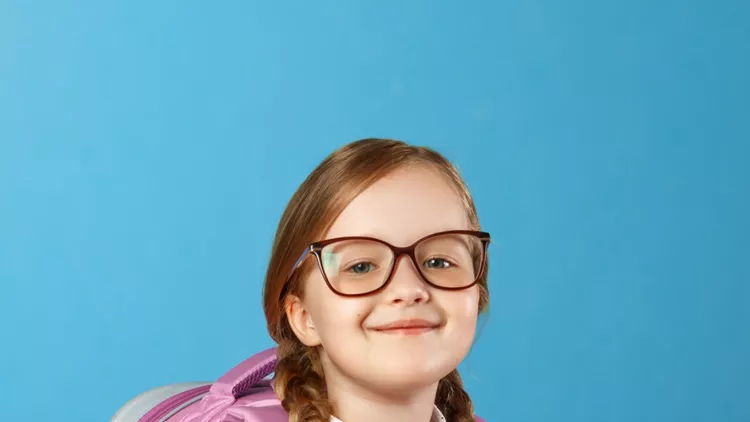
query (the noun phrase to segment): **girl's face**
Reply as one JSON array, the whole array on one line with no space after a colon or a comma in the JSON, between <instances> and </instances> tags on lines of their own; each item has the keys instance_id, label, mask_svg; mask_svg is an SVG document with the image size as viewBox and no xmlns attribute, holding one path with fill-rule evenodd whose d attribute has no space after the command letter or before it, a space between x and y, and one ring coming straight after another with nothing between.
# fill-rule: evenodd
<instances>
[{"instance_id":1,"label":"girl's face","mask_svg":"<svg viewBox=\"0 0 750 422\"><path fill-rule=\"evenodd\" d=\"M454 369L466 355L473 341L478 313L479 291L476 285L464 290L449 291L433 288L422 280L413 263L406 255L396 262L391 281L386 288L372 295L361 297L342 297L330 290L317 267L306 279L304 300L292 299L288 308L292 328L303 343L309 346L321 346L321 358L329 387L331 382L388 393L433 385ZM433 170L422 167L410 167L396 172L378 181L352 201L325 235L325 239L347 236L366 236L378 238L397 246L409 245L426 235L445 230L470 229L465 210L459 198L444 178ZM416 330L384 331L377 328L386 324L413 319L427 320L434 328Z\"/></svg>"}]
</instances>

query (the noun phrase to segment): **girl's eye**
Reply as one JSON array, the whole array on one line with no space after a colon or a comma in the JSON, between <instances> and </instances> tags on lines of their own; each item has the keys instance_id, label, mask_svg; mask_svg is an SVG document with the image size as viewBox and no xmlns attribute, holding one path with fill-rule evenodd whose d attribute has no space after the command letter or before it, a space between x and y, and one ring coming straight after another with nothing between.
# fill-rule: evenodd
<instances>
[{"instance_id":1,"label":"girl's eye","mask_svg":"<svg viewBox=\"0 0 750 422\"><path fill-rule=\"evenodd\" d=\"M373 270L373 264L365 262L361 262L361 263L354 264L354 265L350 267L350 270L356 274L365 274Z\"/></svg>"},{"instance_id":2,"label":"girl's eye","mask_svg":"<svg viewBox=\"0 0 750 422\"><path fill-rule=\"evenodd\" d=\"M442 269L449 268L452 266L451 265L447 260L439 258L432 258L425 261L425 266L430 269Z\"/></svg>"}]
</instances>

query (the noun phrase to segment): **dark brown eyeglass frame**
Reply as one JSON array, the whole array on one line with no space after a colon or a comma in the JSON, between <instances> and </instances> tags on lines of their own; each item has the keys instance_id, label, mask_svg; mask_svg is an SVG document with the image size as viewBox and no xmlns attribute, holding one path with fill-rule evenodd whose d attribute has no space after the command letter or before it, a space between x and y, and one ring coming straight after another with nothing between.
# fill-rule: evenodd
<instances>
[{"instance_id":1,"label":"dark brown eyeglass frame","mask_svg":"<svg viewBox=\"0 0 750 422\"><path fill-rule=\"evenodd\" d=\"M466 230L448 230L434 233L423 237L406 247L397 247L383 240L371 237L361 236L351 236L328 239L310 244L299 257L290 271L286 281L287 285L282 291L282 295L287 290L289 281L293 274L310 253L315 255L319 269L329 289L337 295L348 297L357 297L375 294L385 288L390 283L398 261L402 255L408 255L415 267L422 280L434 288L451 291L468 289L476 284L484 273L487 259L487 251L491 238L489 232ZM383 284L376 289L365 293L348 294L337 291L328 280L323 264L321 254L323 248L333 243L347 240L365 240L378 242L390 248L394 255L394 261ZM431 238L450 234L459 234L475 236L482 242L482 261L474 281L466 286L450 288L434 284L424 275L415 255L415 248L423 241Z\"/></svg>"}]
</instances>

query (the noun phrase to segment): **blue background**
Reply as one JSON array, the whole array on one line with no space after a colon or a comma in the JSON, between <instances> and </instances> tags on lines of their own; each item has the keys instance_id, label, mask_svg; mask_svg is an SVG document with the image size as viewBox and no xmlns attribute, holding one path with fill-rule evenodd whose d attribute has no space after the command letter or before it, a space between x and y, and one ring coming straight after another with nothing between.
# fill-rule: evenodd
<instances>
[{"instance_id":1,"label":"blue background","mask_svg":"<svg viewBox=\"0 0 750 422\"><path fill-rule=\"evenodd\" d=\"M484 228L493 233L491 267L492 305L488 322L461 370L479 413L493 421L750 421L750 170L750 27L747 1L523 1L445 2L380 0L371 2L0 1L0 411L2 420L103 421L139 391L167 383L212 379L254 351L270 346L260 306L261 284L276 224L290 196L309 171L333 149L361 137L382 136L433 146L458 164L475 196Z\"/></svg>"}]
</instances>

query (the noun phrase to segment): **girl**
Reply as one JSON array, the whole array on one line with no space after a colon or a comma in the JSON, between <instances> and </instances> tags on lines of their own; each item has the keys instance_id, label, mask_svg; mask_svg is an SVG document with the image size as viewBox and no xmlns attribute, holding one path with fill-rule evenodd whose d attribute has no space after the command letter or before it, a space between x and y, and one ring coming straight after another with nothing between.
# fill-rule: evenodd
<instances>
[{"instance_id":1,"label":"girl","mask_svg":"<svg viewBox=\"0 0 750 422\"><path fill-rule=\"evenodd\" d=\"M457 169L436 151L393 140L367 139L351 143L328 156L308 177L293 196L279 223L264 286L264 310L270 335L278 344L278 359L273 386L291 421L399 422L432 421L463 422L474 421L472 405L456 369L473 342L478 314L488 307L487 262L488 233L481 232L474 203Z\"/></svg>"},{"instance_id":2,"label":"girl","mask_svg":"<svg viewBox=\"0 0 750 422\"><path fill-rule=\"evenodd\" d=\"M264 308L269 332L279 347L262 352L242 362L213 383L186 383L169 385L143 393L125 405L114 417L113 422L255 422L259 421L324 422L474 422L472 405L456 369L473 342L478 314L487 308L488 298L486 262L489 234L481 231L471 196L456 169L443 157L432 150L391 140L367 139L352 143L331 154L312 172L292 198L280 221L264 286ZM274 372L272 386L263 378Z\"/></svg>"}]
</instances>

